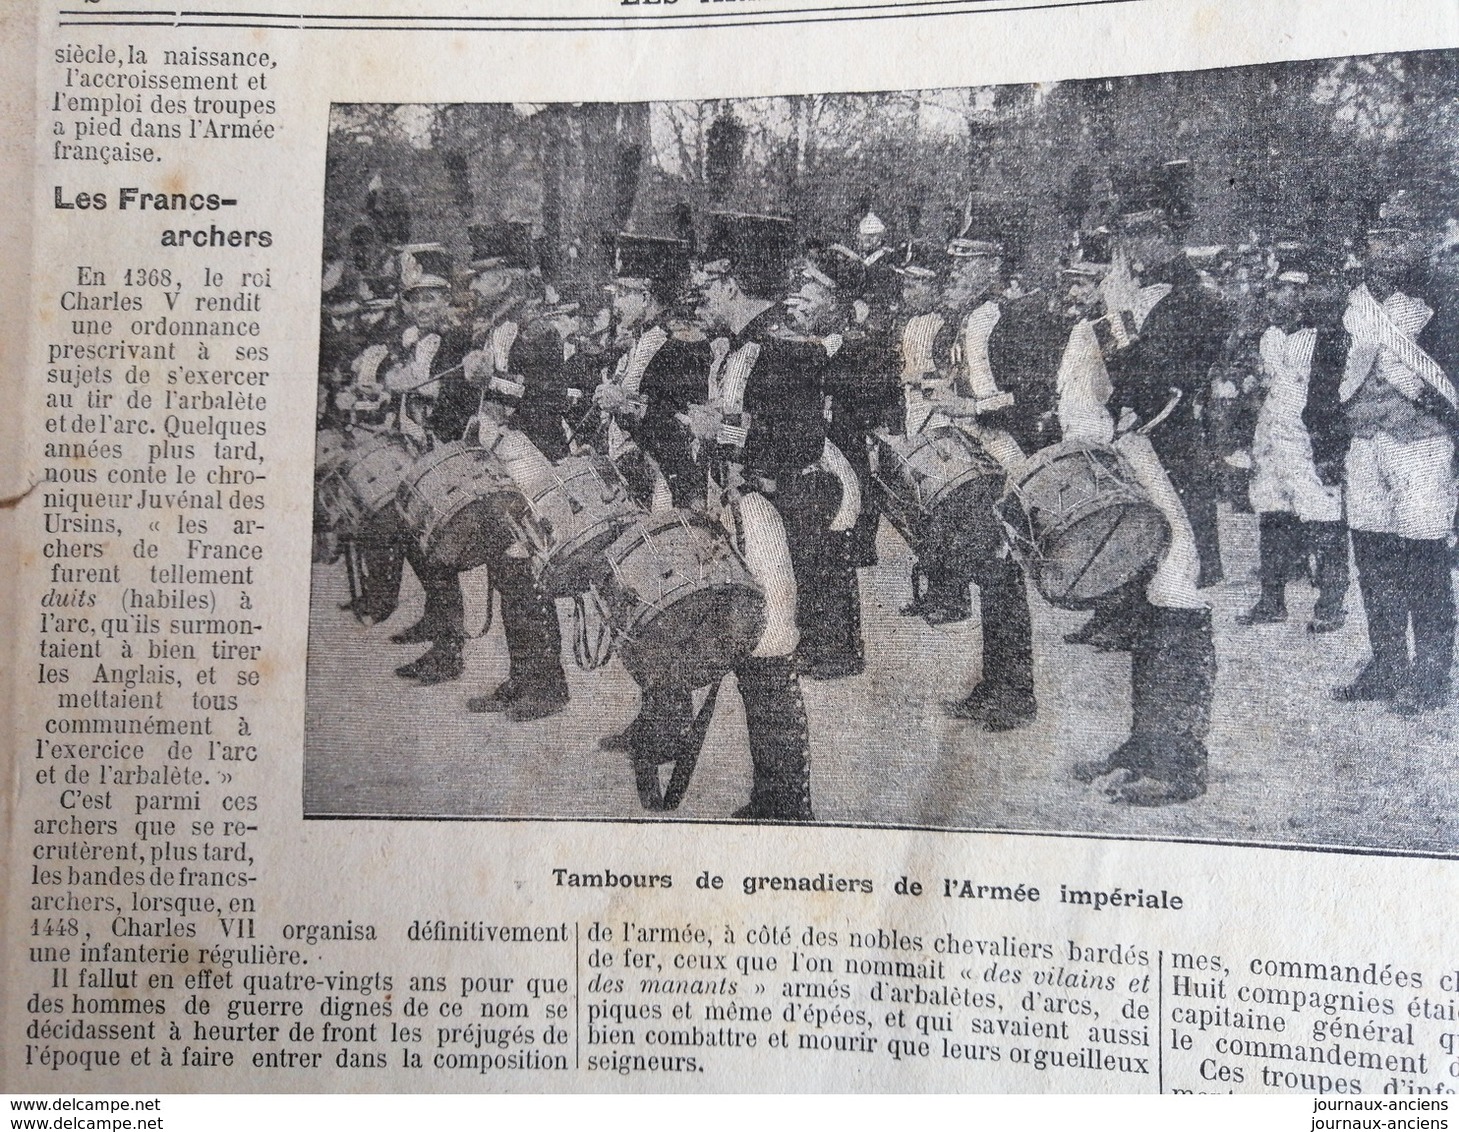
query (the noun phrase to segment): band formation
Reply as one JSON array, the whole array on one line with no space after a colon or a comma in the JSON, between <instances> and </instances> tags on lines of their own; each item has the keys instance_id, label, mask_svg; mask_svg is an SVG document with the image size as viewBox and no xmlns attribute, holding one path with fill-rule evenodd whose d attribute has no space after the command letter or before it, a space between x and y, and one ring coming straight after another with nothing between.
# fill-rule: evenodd
<instances>
[{"instance_id":1,"label":"band formation","mask_svg":"<svg viewBox=\"0 0 1459 1132\"><path fill-rule=\"evenodd\" d=\"M1450 558L1455 506L1455 287L1440 267L1454 233L1416 191L1395 190L1358 231L1299 231L1233 250L1186 248L1192 195L1187 161L1127 171L1061 245L1056 287L1029 289L1028 230L1016 201L970 196L946 240L899 239L869 207L846 232L804 232L782 217L720 212L667 225L673 234L619 233L606 289L561 293L537 266L531 226L505 222L471 227L469 263L430 243L388 244L367 220L325 269L316 486L316 562L348 569L353 617L370 627L395 613L406 563L425 589L425 614L391 640L426 648L395 671L402 681L433 685L461 678L467 638L460 573L486 568L510 659L500 684L463 699L463 709L523 725L564 710L563 630L570 600L574 657L586 669L619 658L642 691L637 718L599 745L626 753L644 808L672 809L684 794L720 692L731 673L747 719L753 788L738 819L813 820L803 681L853 677L879 658L863 643L858 571L874 562L883 518L914 552L903 614L943 626L980 615L982 654L967 657L969 694L944 706L955 725L1001 732L1026 726L1038 712L1030 600L1093 612L1066 645L1130 652L1130 737L1070 772L1118 805L1180 805L1206 791L1206 738L1220 666L1205 589L1223 577L1216 507L1223 497L1259 513L1260 597L1241 626L1286 622L1288 581L1307 576L1318 593L1306 632L1326 634L1345 624L1352 561L1371 655L1332 698L1413 717L1448 703L1455 620ZM1257 382L1233 383L1242 351Z\"/></svg>"}]
</instances>

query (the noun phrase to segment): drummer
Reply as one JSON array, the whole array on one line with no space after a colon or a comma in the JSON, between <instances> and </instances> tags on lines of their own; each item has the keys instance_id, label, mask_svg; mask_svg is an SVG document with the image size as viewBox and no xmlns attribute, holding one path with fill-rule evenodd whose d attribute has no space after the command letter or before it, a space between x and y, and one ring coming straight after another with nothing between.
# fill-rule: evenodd
<instances>
[{"instance_id":1,"label":"drummer","mask_svg":"<svg viewBox=\"0 0 1459 1132\"><path fill-rule=\"evenodd\" d=\"M863 384L889 380L886 359L870 347L868 337L854 321L855 313L830 271L847 271L848 261L821 258L812 247L798 266L791 291L785 302L788 322L780 337L824 350L824 360L813 352L809 364L822 367L826 437L820 466L813 476L819 498L789 533L798 586L798 623L801 638L795 657L798 672L819 681L861 674L865 668L865 648L861 630L860 597L853 557L853 542L865 502L860 474L852 456L865 468L867 427L854 416ZM848 294L855 297L862 273L858 270L848 278ZM876 375L868 379L866 371L874 366Z\"/></svg>"},{"instance_id":2,"label":"drummer","mask_svg":"<svg viewBox=\"0 0 1459 1132\"><path fill-rule=\"evenodd\" d=\"M609 288L617 338L623 351L612 371L593 393L594 402L607 418L607 453L629 482L644 507L685 506L704 497L703 483L695 483L695 463L688 434L675 416L703 397L700 391L711 360L706 340L676 333L672 318L683 302L690 271L691 245L685 240L620 233L616 242L614 279Z\"/></svg>"},{"instance_id":3,"label":"drummer","mask_svg":"<svg viewBox=\"0 0 1459 1132\"><path fill-rule=\"evenodd\" d=\"M472 228L475 276L471 285L479 306L475 335L482 345L465 359L466 378L479 402L478 435L485 446L498 429L508 428L524 436L546 460L555 462L568 455L568 416L575 403L566 380L567 343L558 324L562 303L551 303L533 266L531 228L524 224L500 223ZM503 713L511 722L529 722L561 713L569 699L562 659L561 629L555 604L538 586L528 556L518 547L491 563L492 584L500 596L502 622L509 654L508 676L493 691L467 699L466 708L471 713Z\"/></svg>"},{"instance_id":4,"label":"drummer","mask_svg":"<svg viewBox=\"0 0 1459 1132\"><path fill-rule=\"evenodd\" d=\"M608 453L646 509L705 506L704 467L696 462L691 435L678 418L687 413L689 404L703 400L704 381L710 365L709 343L700 335L685 335L676 325L689 285L691 244L686 240L621 233L616 238L614 280L609 286L617 340L624 349L610 375L595 389L592 399L605 416ZM689 688L643 688L641 710L626 729L601 738L600 749L626 751L664 746L693 708Z\"/></svg>"},{"instance_id":5,"label":"drummer","mask_svg":"<svg viewBox=\"0 0 1459 1132\"><path fill-rule=\"evenodd\" d=\"M704 403L692 404L684 418L707 465L726 529L739 537L749 567L766 592L766 627L755 650L734 668L746 715L753 777L749 802L734 815L745 820L811 821L808 725L799 680L790 658L797 644L796 583L787 536L796 512L804 510L802 473L818 465L825 439L819 368L802 364L818 350L778 335L786 280L794 250L791 222L780 217L716 213L703 258L692 279L700 297L699 313L707 332L715 338ZM661 758L662 753L640 747L634 754L635 763ZM689 731L689 720L671 734Z\"/></svg>"},{"instance_id":6,"label":"drummer","mask_svg":"<svg viewBox=\"0 0 1459 1132\"><path fill-rule=\"evenodd\" d=\"M408 245L400 254L402 313L405 324L393 361L385 370L383 384L397 399L396 418L400 432L420 450L459 439L475 407L474 395L462 376L462 361L470 346L469 334L452 299L453 260L439 244ZM456 571L430 562L408 532L401 535L403 553L425 590L425 606L420 620L391 637L398 644L431 642L428 652L396 669L396 675L427 686L458 679L464 668L464 601Z\"/></svg>"},{"instance_id":7,"label":"drummer","mask_svg":"<svg viewBox=\"0 0 1459 1132\"><path fill-rule=\"evenodd\" d=\"M906 427L909 436L944 423L958 428L981 446L1007 472L1016 470L1028 454L1058 438L1052 412L1053 382L1061 336L1044 296L1032 292L1011 298L1005 293L1004 274L1020 252L1021 211L1013 202L992 198L975 199L960 235L947 243L949 267L934 310L919 321L916 344L926 357L920 364L909 355L911 323L903 337L906 369L923 369L919 401L910 401ZM1005 731L1025 725L1035 717L1031 619L1024 573L1004 547L991 558L977 562L922 561L929 585L917 611L934 626L962 620L970 615L969 583L978 585L982 616L982 661L979 681L964 698L944 705L950 717L973 721L990 731ZM911 275L903 290L916 290L925 281Z\"/></svg>"},{"instance_id":8,"label":"drummer","mask_svg":"<svg viewBox=\"0 0 1459 1132\"><path fill-rule=\"evenodd\" d=\"M1110 377L1120 371L1121 350L1132 348L1135 339L1129 335L1131 307L1107 299L1103 320L1085 319L1076 323L1059 368L1059 417L1066 439L1114 444L1137 481L1165 517L1172 535L1163 556L1135 581L1112 592L1096 605L1094 621L1131 651L1131 736L1106 758L1078 763L1073 773L1116 803L1152 807L1191 801L1205 792L1207 753L1203 740L1209 731L1216 676L1216 658L1209 605L1198 590L1202 580L1200 544L1180 494L1149 436L1163 425L1160 413L1144 417L1126 407L1118 430L1106 404L1130 405L1135 398ZM1139 214L1116 234L1131 241L1119 254L1131 255L1148 229L1150 217ZM1092 643L1082 631L1073 643ZM1077 292L1087 300L1088 290L1076 285Z\"/></svg>"},{"instance_id":9,"label":"drummer","mask_svg":"<svg viewBox=\"0 0 1459 1132\"><path fill-rule=\"evenodd\" d=\"M851 565L856 568L874 565L877 560L876 538L881 511L879 493L872 483L869 450L875 430L892 426L900 419L902 393L897 377L895 338L890 325L890 301L882 299L878 308L862 297L870 293L863 264L836 254L833 248L821 253L811 247L807 256L833 284L841 323L834 329L841 342L826 373L828 436L855 470L861 497L861 511L849 536ZM898 289L901 281L894 268L888 268ZM878 284L878 294L884 296L885 288Z\"/></svg>"}]
</instances>

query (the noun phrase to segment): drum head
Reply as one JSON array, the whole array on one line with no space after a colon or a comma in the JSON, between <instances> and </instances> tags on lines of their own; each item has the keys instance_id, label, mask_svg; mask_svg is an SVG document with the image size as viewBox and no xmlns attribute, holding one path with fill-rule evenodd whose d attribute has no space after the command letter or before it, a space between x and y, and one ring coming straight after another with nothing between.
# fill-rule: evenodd
<instances>
[{"instance_id":1,"label":"drum head","mask_svg":"<svg viewBox=\"0 0 1459 1132\"><path fill-rule=\"evenodd\" d=\"M617 637L617 652L640 687L663 685L698 687L717 681L752 651L764 630L765 600L745 565L731 549L722 530L702 516L678 511L651 516L632 525L604 554L598 585Z\"/></svg>"},{"instance_id":2,"label":"drum head","mask_svg":"<svg viewBox=\"0 0 1459 1132\"><path fill-rule=\"evenodd\" d=\"M434 529L429 547L423 547L432 564L456 570L470 570L499 558L510 544L511 538L498 509L493 506L489 498L473 497Z\"/></svg>"},{"instance_id":3,"label":"drum head","mask_svg":"<svg viewBox=\"0 0 1459 1132\"><path fill-rule=\"evenodd\" d=\"M985 475L971 476L957 487L943 494L936 509L921 526L916 550L920 556L933 557L953 568L964 569L988 560L1001 550L1002 534L993 509L1003 493L1003 482Z\"/></svg>"},{"instance_id":4,"label":"drum head","mask_svg":"<svg viewBox=\"0 0 1459 1132\"><path fill-rule=\"evenodd\" d=\"M711 684L723 677L753 649L764 628L764 600L758 592L735 584L688 591L653 617L642 619L634 636L622 635L618 645L619 656L632 677L642 687L671 685L693 688Z\"/></svg>"},{"instance_id":5,"label":"drum head","mask_svg":"<svg viewBox=\"0 0 1459 1132\"><path fill-rule=\"evenodd\" d=\"M460 571L474 569L499 557L514 539L506 520L509 499L521 497L493 468L482 454L457 442L439 447L421 458L401 481L397 501L402 517L418 538L422 552L432 565Z\"/></svg>"},{"instance_id":6,"label":"drum head","mask_svg":"<svg viewBox=\"0 0 1459 1132\"><path fill-rule=\"evenodd\" d=\"M1160 511L1148 503L1131 500L1087 513L1048 533L1040 542L1041 557L1034 574L1037 587L1050 603L1065 608L1082 609L1138 578L1164 555L1171 539L1169 525Z\"/></svg>"},{"instance_id":7,"label":"drum head","mask_svg":"<svg viewBox=\"0 0 1459 1132\"><path fill-rule=\"evenodd\" d=\"M1044 450L1032 457L998 508L1013 547L1026 564L1040 592L1052 605L1081 610L1138 578L1165 554L1171 536L1166 519L1134 481L1113 447L1081 441L1068 441Z\"/></svg>"},{"instance_id":8,"label":"drum head","mask_svg":"<svg viewBox=\"0 0 1459 1132\"><path fill-rule=\"evenodd\" d=\"M570 597L586 592L601 571L603 552L643 513L630 497L626 487L612 467L588 457L569 457L556 464L556 480L532 501L530 531L532 544L538 549L534 556L539 568L538 582L551 597Z\"/></svg>"}]
</instances>

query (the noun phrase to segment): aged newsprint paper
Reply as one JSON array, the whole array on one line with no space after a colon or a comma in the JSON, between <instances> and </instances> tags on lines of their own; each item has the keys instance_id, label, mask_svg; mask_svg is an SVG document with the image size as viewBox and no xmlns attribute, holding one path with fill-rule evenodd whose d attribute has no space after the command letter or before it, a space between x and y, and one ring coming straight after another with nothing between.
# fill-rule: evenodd
<instances>
[{"instance_id":1,"label":"aged newsprint paper","mask_svg":"<svg viewBox=\"0 0 1459 1132\"><path fill-rule=\"evenodd\" d=\"M369 0L10 0L4 7L3 383L4 841L0 1088L11 1093L697 1092L1276 1093L1379 1097L1424 1121L1459 1083L1459 772L1453 687L1459 350L1459 7L1450 0Z\"/></svg>"}]
</instances>

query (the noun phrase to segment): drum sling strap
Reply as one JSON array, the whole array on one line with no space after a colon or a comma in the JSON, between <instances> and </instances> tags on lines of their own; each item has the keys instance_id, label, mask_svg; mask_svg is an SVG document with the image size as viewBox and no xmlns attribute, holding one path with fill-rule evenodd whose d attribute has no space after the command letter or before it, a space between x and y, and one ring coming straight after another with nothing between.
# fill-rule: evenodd
<instances>
[{"instance_id":1,"label":"drum sling strap","mask_svg":"<svg viewBox=\"0 0 1459 1132\"><path fill-rule=\"evenodd\" d=\"M723 679L711 685L704 702L681 732L671 749L663 753L636 752L633 766L637 790L642 808L655 812L669 811L677 808L688 788L707 734ZM673 767L666 787L661 781L659 767L668 763Z\"/></svg>"}]
</instances>

